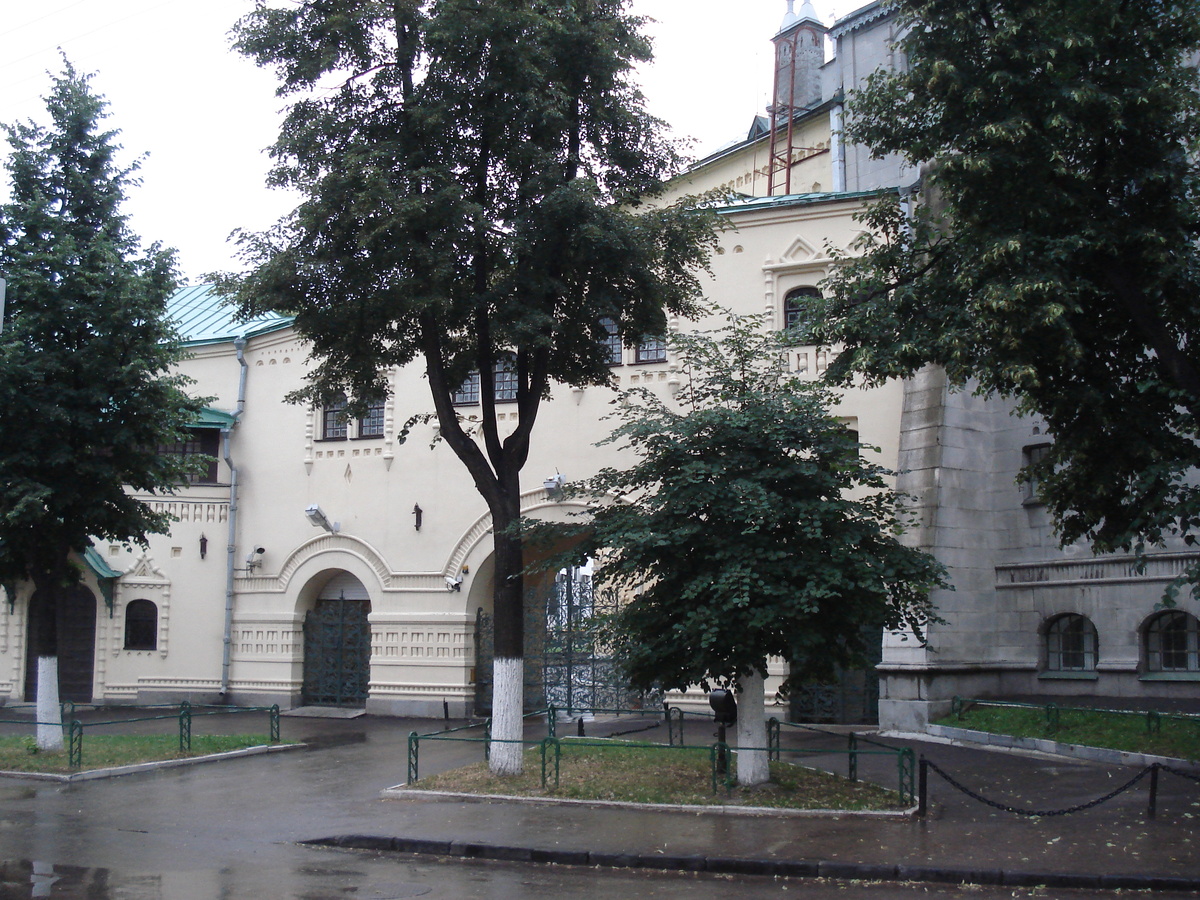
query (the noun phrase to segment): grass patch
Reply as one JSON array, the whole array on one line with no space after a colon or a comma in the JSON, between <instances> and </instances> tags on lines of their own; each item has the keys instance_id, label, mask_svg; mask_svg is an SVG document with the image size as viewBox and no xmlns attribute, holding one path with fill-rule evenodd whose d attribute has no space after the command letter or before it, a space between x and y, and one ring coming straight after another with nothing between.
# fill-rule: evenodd
<instances>
[{"instance_id":1,"label":"grass patch","mask_svg":"<svg viewBox=\"0 0 1200 900\"><path fill-rule=\"evenodd\" d=\"M905 808L897 792L784 762L771 762L771 782L753 787L711 790L711 768L708 748L671 748L658 745L617 744L600 746L563 741L559 785L554 787L552 761L548 765L547 788L542 788L540 750L526 750L523 775L500 778L489 773L485 762L418 780L415 788L470 793L687 805L725 805L799 809L896 810Z\"/></svg>"},{"instance_id":2,"label":"grass patch","mask_svg":"<svg viewBox=\"0 0 1200 900\"><path fill-rule=\"evenodd\" d=\"M78 771L70 768L66 749L60 752L38 751L33 736L17 737L0 737L0 770L60 774L155 761L182 759L269 744L268 735L238 735L230 736L193 734L190 752L180 753L178 735L85 735L82 747L82 766Z\"/></svg>"},{"instance_id":3,"label":"grass patch","mask_svg":"<svg viewBox=\"0 0 1200 900\"><path fill-rule=\"evenodd\" d=\"M1148 732L1145 715L1123 715L1087 710L1059 710L1059 728L1053 733L1049 730L1044 709L979 706L970 706L960 719L952 715L939 720L936 724L1028 738L1050 739L1063 743L1164 756L1178 759L1195 760L1200 756L1200 720L1185 720L1162 717L1160 730L1156 733Z\"/></svg>"}]
</instances>

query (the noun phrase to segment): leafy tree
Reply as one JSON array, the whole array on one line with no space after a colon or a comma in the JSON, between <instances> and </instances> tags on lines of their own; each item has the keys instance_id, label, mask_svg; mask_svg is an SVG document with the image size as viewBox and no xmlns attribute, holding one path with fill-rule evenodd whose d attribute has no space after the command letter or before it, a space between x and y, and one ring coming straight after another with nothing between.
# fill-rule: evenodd
<instances>
[{"instance_id":1,"label":"leafy tree","mask_svg":"<svg viewBox=\"0 0 1200 900\"><path fill-rule=\"evenodd\" d=\"M299 400L324 403L346 389L352 413L385 395L387 368L422 360L442 438L463 461L494 522L496 660L492 768L501 774L520 771L521 690L523 586L519 480L540 406L553 383L608 384L602 318L612 319L630 339L665 332L666 314L691 312L709 233L707 219L682 209L637 209L638 199L654 194L677 161L630 79L631 67L650 52L623 0L374 2L303 0L276 8L263 2L237 25L237 49L280 74L279 95L294 99L273 152L277 162L271 179L307 195L293 215L268 234L242 236L251 274L226 282L246 310L275 309L291 313L319 363ZM493 375L509 356L516 380L518 423L505 437L496 422ZM461 426L452 395L471 373L477 373L482 408L481 445Z\"/></svg>"},{"instance_id":2,"label":"leafy tree","mask_svg":"<svg viewBox=\"0 0 1200 900\"><path fill-rule=\"evenodd\" d=\"M880 155L895 152L924 167L923 199L909 216L893 195L875 204L866 215L872 234L831 281L821 338L846 345L833 371L844 382L862 374L870 383L911 374L928 362L944 366L952 383L1015 398L1020 410L1043 415L1056 443L1034 474L1064 543L1087 538L1098 552L1137 547L1182 532L1190 544L1200 520L1200 493L1188 474L1200 461L1196 448L1200 407L1200 261L1196 153L1200 124L1194 54L1200 47L1200 20L1195 2L1130 3L1125 0L986 0L968 5L947 0L898 0L907 70L877 73L853 100L852 135Z\"/></svg>"},{"instance_id":3,"label":"leafy tree","mask_svg":"<svg viewBox=\"0 0 1200 900\"><path fill-rule=\"evenodd\" d=\"M766 747L763 682L769 656L782 657L790 667L789 683L828 679L839 666L860 665L868 649L863 627L910 629L918 636L932 615L929 590L943 585L943 570L932 558L899 542L903 521L884 469L862 458L857 436L826 411L833 398L828 390L787 371L778 337L765 331L759 318L734 318L717 334L678 335L672 339L688 377L675 404L644 390L627 394L617 413L620 423L608 440L628 447L638 458L628 470L606 469L578 491L615 500L598 506L576 530L582 552L598 557L597 584L632 598L610 623L609 635L635 688L741 684L738 743L751 747ZM767 779L766 754L740 753L738 779L749 784Z\"/></svg>"},{"instance_id":4,"label":"leafy tree","mask_svg":"<svg viewBox=\"0 0 1200 900\"><path fill-rule=\"evenodd\" d=\"M66 62L46 101L50 126L29 123L6 126L11 201L0 207L0 269L8 280L7 301L0 327L0 585L28 579L35 587L29 613L39 661L38 720L58 719L56 637L64 629L64 595L82 576L73 555L83 553L94 537L113 542L145 542L146 534L167 531L170 519L129 494L170 491L189 471L178 458L158 454L159 445L175 441L200 408L183 392L184 380L168 371L177 357L164 312L175 283L173 254L155 245L143 252L120 210L136 166L122 170L115 161L115 132L101 129L107 103L90 90L89 79ZM61 727L39 728L39 745L62 747Z\"/></svg>"}]
</instances>

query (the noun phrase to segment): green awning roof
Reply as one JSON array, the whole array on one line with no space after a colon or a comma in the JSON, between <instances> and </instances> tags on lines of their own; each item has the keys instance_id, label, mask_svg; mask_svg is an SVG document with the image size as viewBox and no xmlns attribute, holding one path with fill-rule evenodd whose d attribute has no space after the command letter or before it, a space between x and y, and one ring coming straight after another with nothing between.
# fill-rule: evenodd
<instances>
[{"instance_id":1,"label":"green awning roof","mask_svg":"<svg viewBox=\"0 0 1200 900\"><path fill-rule=\"evenodd\" d=\"M193 421L190 427L216 429L229 429L236 423L236 417L232 414L209 408L203 408L197 420Z\"/></svg>"},{"instance_id":2,"label":"green awning roof","mask_svg":"<svg viewBox=\"0 0 1200 900\"><path fill-rule=\"evenodd\" d=\"M112 569L105 561L99 552L93 547L89 547L83 552L84 560L88 567L96 575L99 588L108 608L110 617L113 615L114 595L114 582L122 573Z\"/></svg>"}]
</instances>

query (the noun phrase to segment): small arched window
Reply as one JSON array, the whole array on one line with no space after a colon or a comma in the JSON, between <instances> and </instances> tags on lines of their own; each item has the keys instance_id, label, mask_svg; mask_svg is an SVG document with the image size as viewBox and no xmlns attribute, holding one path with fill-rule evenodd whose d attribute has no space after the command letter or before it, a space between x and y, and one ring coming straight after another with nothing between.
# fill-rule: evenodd
<instances>
[{"instance_id":1,"label":"small arched window","mask_svg":"<svg viewBox=\"0 0 1200 900\"><path fill-rule=\"evenodd\" d=\"M1089 672L1095 670L1097 655L1097 635L1095 627L1087 617L1076 614L1065 614L1050 620L1046 630L1047 670L1063 672Z\"/></svg>"},{"instance_id":2,"label":"small arched window","mask_svg":"<svg viewBox=\"0 0 1200 900\"><path fill-rule=\"evenodd\" d=\"M792 341L798 343L807 343L811 341L811 331L814 318L813 303L821 298L820 291L814 287L802 287L790 290L784 298L783 319L784 330Z\"/></svg>"},{"instance_id":3,"label":"small arched window","mask_svg":"<svg viewBox=\"0 0 1200 900\"><path fill-rule=\"evenodd\" d=\"M137 599L129 602L125 612L125 635L124 650L157 650L158 629L157 624L157 607L151 600Z\"/></svg>"},{"instance_id":4,"label":"small arched window","mask_svg":"<svg viewBox=\"0 0 1200 900\"><path fill-rule=\"evenodd\" d=\"M1145 632L1146 668L1152 672L1200 672L1200 627L1195 617L1178 609L1157 614L1148 622Z\"/></svg>"}]
</instances>

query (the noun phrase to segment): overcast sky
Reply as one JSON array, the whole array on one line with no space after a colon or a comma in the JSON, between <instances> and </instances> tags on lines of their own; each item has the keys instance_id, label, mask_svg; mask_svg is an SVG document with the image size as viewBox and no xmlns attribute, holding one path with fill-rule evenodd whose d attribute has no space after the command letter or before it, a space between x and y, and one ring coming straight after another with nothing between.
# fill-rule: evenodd
<instances>
[{"instance_id":1,"label":"overcast sky","mask_svg":"<svg viewBox=\"0 0 1200 900\"><path fill-rule=\"evenodd\" d=\"M273 76L230 51L227 33L236 20L254 7L249 0L0 0L0 123L46 118L40 98L49 90L48 71L60 71L59 47L80 71L96 73L92 85L110 101L109 126L119 129L128 157L143 153L142 187L134 189L126 208L135 231L146 241L158 240L178 249L181 268L191 284L200 281L204 273L237 267L225 237L235 228L262 230L294 205L294 199L263 185L269 162L264 150L274 140L280 117ZM764 110L771 84L771 40L787 9L786 0L634 0L634 11L657 20L648 27L655 43L656 61L640 78L652 112L669 123L677 135L694 139L697 156L745 134L754 115ZM814 0L817 11L827 24L862 4L851 0Z\"/></svg>"}]
</instances>

